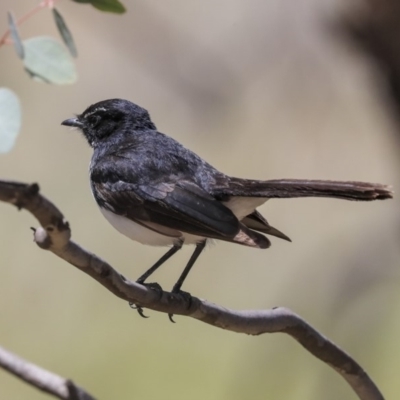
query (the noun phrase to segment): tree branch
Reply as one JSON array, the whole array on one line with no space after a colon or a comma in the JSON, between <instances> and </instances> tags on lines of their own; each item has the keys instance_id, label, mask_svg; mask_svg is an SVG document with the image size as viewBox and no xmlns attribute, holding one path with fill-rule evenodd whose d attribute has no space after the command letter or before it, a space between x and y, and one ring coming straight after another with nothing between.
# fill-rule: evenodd
<instances>
[{"instance_id":1,"label":"tree branch","mask_svg":"<svg viewBox=\"0 0 400 400\"><path fill-rule=\"evenodd\" d=\"M330 366L346 380L361 400L383 400L382 394L360 365L342 350L313 328L299 316L287 309L278 307L270 310L263 310L233 311L200 299L193 297L190 303L182 296L163 291L158 291L128 280L100 258L84 249L70 239L71 235L70 227L59 210L48 200L39 194L39 186L35 184L29 185L16 182L0 181L0 200L16 205L20 209L24 208L33 214L42 225L34 233L34 239L38 246L52 252L92 277L114 294L124 300L150 309L167 313L188 316L217 327L235 332L256 335L279 332L285 333L293 337L307 350L316 357Z\"/></svg>"},{"instance_id":2,"label":"tree branch","mask_svg":"<svg viewBox=\"0 0 400 400\"><path fill-rule=\"evenodd\" d=\"M41 390L62 400L95 400L95 398L79 387L74 384L71 380L63 378L55 374L33 364L0 347L0 366L14 375L20 378L24 381Z\"/></svg>"}]
</instances>

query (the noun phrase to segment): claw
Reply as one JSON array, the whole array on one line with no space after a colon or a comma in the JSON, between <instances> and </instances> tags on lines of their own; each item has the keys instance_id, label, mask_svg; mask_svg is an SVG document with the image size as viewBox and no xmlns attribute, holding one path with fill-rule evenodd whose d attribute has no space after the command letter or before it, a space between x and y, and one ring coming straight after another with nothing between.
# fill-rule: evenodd
<instances>
[{"instance_id":1,"label":"claw","mask_svg":"<svg viewBox=\"0 0 400 400\"><path fill-rule=\"evenodd\" d=\"M188 304L188 310L191 306L192 302L192 297L190 293L183 291L179 289L173 288L172 292L171 293L176 295L180 295ZM174 314L168 314L169 319L172 323L176 323L173 319Z\"/></svg>"},{"instance_id":2,"label":"claw","mask_svg":"<svg viewBox=\"0 0 400 400\"><path fill-rule=\"evenodd\" d=\"M138 314L142 317L145 318L149 318L149 316L146 316L143 311L143 308L139 305L129 302L129 306L133 309L137 310Z\"/></svg>"},{"instance_id":3,"label":"claw","mask_svg":"<svg viewBox=\"0 0 400 400\"><path fill-rule=\"evenodd\" d=\"M172 323L176 323L173 319L173 314L168 314L169 319Z\"/></svg>"},{"instance_id":4,"label":"claw","mask_svg":"<svg viewBox=\"0 0 400 400\"><path fill-rule=\"evenodd\" d=\"M185 292L185 291L180 290L175 292L173 291L171 292L181 296L188 304L188 310L191 306L192 302L192 296L189 292Z\"/></svg>"},{"instance_id":5,"label":"claw","mask_svg":"<svg viewBox=\"0 0 400 400\"><path fill-rule=\"evenodd\" d=\"M142 318L149 318L149 316L146 316L143 311L143 308L139 306L137 306L137 310L139 314Z\"/></svg>"},{"instance_id":6,"label":"claw","mask_svg":"<svg viewBox=\"0 0 400 400\"><path fill-rule=\"evenodd\" d=\"M152 283L145 283L139 280L136 282L139 283L147 287L160 293L162 293L162 287L157 283L156 282ZM143 311L143 307L140 306L140 305L133 303L130 302L129 304L131 308L137 310L137 311L141 317L145 318L149 318L149 316L146 316Z\"/></svg>"}]
</instances>

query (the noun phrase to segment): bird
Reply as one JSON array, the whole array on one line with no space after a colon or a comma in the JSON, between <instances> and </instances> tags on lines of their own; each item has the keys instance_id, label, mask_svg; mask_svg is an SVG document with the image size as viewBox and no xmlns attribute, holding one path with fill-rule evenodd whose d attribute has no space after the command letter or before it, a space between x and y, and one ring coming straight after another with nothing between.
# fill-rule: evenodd
<instances>
[{"instance_id":1,"label":"bird","mask_svg":"<svg viewBox=\"0 0 400 400\"><path fill-rule=\"evenodd\" d=\"M268 249L271 243L267 235L290 241L289 237L269 224L257 208L272 198L325 197L349 200L368 201L393 198L393 194L389 186L365 182L291 179L259 180L231 177L218 170L174 139L158 131L147 110L127 100L115 98L98 102L89 106L84 112L66 120L61 124L80 130L93 150L89 171L91 190L102 214L117 231L133 240L146 245L169 247L168 251L154 264L136 280L139 284L145 284L146 279L185 245L195 245L193 253L172 289L171 293L182 293L181 288L191 269L208 242L218 240L260 249ZM137 306L142 316L142 308Z\"/></svg>"}]
</instances>

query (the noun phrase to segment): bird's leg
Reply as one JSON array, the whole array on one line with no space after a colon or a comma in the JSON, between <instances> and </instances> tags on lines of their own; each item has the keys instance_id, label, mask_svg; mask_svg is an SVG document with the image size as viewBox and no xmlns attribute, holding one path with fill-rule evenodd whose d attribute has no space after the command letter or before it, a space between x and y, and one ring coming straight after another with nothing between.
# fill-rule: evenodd
<instances>
[{"instance_id":1,"label":"bird's leg","mask_svg":"<svg viewBox=\"0 0 400 400\"><path fill-rule=\"evenodd\" d=\"M180 250L183 244L183 241L176 244L171 248L150 268L142 275L138 278L136 282L144 285L144 281L152 274L164 263L170 258L179 250ZM148 317L144 315L142 306L136 304L130 303L130 306L138 311L139 315L144 318ZM152 289L161 291L162 290L160 285L156 283L152 283L145 285Z\"/></svg>"},{"instance_id":2,"label":"bird's leg","mask_svg":"<svg viewBox=\"0 0 400 400\"><path fill-rule=\"evenodd\" d=\"M172 292L173 293L179 293L181 287L183 283L190 271L197 259L205 247L206 243L206 239L196 245L196 247L194 251L185 268L177 281L173 287Z\"/></svg>"},{"instance_id":3,"label":"bird's leg","mask_svg":"<svg viewBox=\"0 0 400 400\"><path fill-rule=\"evenodd\" d=\"M196 247L194 251L185 268L177 281L173 287L172 292L170 292L175 294L179 293L185 297L186 297L189 303L190 303L191 299L191 297L190 293L184 292L181 291L181 288L184 281L188 275L191 269L199 256L204 249L206 244L206 240L204 240L196 245ZM173 317L173 314L168 314L171 322L175 322L172 317Z\"/></svg>"},{"instance_id":4,"label":"bird's leg","mask_svg":"<svg viewBox=\"0 0 400 400\"><path fill-rule=\"evenodd\" d=\"M142 275L138 278L136 282L142 284L143 284L146 279L152 274L164 263L171 257L179 250L180 250L183 244L182 240L177 244L176 244L171 248L150 268Z\"/></svg>"}]
</instances>

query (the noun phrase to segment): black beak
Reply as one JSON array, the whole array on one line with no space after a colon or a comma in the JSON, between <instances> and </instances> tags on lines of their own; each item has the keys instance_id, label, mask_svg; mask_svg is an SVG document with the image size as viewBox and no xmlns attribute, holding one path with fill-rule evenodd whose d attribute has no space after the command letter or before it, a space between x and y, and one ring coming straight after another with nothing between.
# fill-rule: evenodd
<instances>
[{"instance_id":1,"label":"black beak","mask_svg":"<svg viewBox=\"0 0 400 400\"><path fill-rule=\"evenodd\" d=\"M83 125L81 121L80 122L78 118L72 118L65 120L60 124L63 125L73 127L82 128Z\"/></svg>"}]
</instances>

